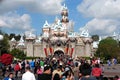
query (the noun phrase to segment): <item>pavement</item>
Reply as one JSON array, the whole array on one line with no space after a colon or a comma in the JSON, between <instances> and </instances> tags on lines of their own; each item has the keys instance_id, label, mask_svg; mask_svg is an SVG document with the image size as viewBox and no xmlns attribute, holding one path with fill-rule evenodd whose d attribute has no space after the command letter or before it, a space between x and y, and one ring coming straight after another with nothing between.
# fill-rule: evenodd
<instances>
[{"instance_id":1,"label":"pavement","mask_svg":"<svg viewBox=\"0 0 120 80\"><path fill-rule=\"evenodd\" d=\"M114 66L113 65L109 67L108 66L107 64L104 64L104 71L103 75L106 77L115 77L113 76L118 75L120 78L120 64L118 64Z\"/></svg>"}]
</instances>

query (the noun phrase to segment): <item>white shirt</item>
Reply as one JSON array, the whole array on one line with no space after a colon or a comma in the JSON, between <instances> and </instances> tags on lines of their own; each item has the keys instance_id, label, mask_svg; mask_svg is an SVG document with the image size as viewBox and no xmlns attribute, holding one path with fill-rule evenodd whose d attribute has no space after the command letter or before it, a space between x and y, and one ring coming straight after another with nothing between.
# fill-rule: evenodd
<instances>
[{"instance_id":1,"label":"white shirt","mask_svg":"<svg viewBox=\"0 0 120 80\"><path fill-rule=\"evenodd\" d=\"M8 80L12 80L10 77Z\"/></svg>"},{"instance_id":2,"label":"white shirt","mask_svg":"<svg viewBox=\"0 0 120 80\"><path fill-rule=\"evenodd\" d=\"M22 76L22 80L36 80L34 74L29 71L25 72Z\"/></svg>"}]
</instances>

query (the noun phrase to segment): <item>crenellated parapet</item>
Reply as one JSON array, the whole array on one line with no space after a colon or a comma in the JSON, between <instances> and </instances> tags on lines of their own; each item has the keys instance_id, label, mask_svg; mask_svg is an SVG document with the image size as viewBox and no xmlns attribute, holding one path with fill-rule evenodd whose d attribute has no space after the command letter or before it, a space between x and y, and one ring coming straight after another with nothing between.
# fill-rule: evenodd
<instances>
[{"instance_id":1,"label":"crenellated parapet","mask_svg":"<svg viewBox=\"0 0 120 80\"><path fill-rule=\"evenodd\" d=\"M86 38L83 38L83 42L86 44L91 44L93 42L92 38L88 37L84 37Z\"/></svg>"},{"instance_id":2,"label":"crenellated parapet","mask_svg":"<svg viewBox=\"0 0 120 80\"><path fill-rule=\"evenodd\" d=\"M36 37L32 32L29 32L26 36L26 40L29 41L33 41L37 38Z\"/></svg>"}]
</instances>

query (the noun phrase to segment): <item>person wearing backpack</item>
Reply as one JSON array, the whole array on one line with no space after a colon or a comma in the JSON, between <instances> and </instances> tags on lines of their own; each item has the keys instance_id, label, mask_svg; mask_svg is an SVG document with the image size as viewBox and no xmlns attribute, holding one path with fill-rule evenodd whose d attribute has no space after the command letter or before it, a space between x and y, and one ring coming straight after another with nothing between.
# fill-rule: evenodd
<instances>
[{"instance_id":1,"label":"person wearing backpack","mask_svg":"<svg viewBox=\"0 0 120 80\"><path fill-rule=\"evenodd\" d=\"M14 68L15 72L15 76L17 79L18 75L18 71L20 71L20 67L18 63L17 62Z\"/></svg>"},{"instance_id":2,"label":"person wearing backpack","mask_svg":"<svg viewBox=\"0 0 120 80\"><path fill-rule=\"evenodd\" d=\"M99 80L101 80L102 70L99 66L99 64L95 64L95 66L92 70L92 75L94 76Z\"/></svg>"}]
</instances>

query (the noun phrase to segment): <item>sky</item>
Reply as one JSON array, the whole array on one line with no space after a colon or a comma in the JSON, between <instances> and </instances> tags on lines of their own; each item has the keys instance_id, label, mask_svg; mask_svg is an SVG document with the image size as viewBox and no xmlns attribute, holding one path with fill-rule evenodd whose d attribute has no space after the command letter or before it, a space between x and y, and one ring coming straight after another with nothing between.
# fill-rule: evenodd
<instances>
[{"instance_id":1,"label":"sky","mask_svg":"<svg viewBox=\"0 0 120 80\"><path fill-rule=\"evenodd\" d=\"M96 35L94 34L101 35L110 35L114 33L114 32L119 33L120 29L120 7L120 0L0 0L0 30L1 28L4 32L9 33L21 34L29 32L33 32L36 34L41 34L42 32L42 28L46 20L47 20L49 24L52 24L57 16L59 18L61 19L61 14L60 16L61 10L61 8L65 3L68 8L69 12L69 17L68 15L69 20L74 22L74 31L77 32L82 32L80 31L84 29L88 30L90 35Z\"/></svg>"}]
</instances>

